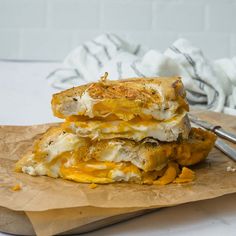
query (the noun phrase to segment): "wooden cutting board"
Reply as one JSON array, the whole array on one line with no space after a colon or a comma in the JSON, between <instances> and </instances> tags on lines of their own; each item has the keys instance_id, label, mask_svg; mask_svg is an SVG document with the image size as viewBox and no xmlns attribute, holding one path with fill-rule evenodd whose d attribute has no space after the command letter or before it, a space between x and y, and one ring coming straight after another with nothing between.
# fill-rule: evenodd
<instances>
[{"instance_id":1,"label":"wooden cutting board","mask_svg":"<svg viewBox=\"0 0 236 236\"><path fill-rule=\"evenodd\" d=\"M35 235L35 232L31 223L27 216L24 212L20 211L13 211L9 209L2 207L0 207L0 232L2 232L17 235L22 235L26 236ZM89 223L73 229L66 232L61 233L61 235L76 235L93 231L107 226L134 218L154 211L158 209L149 209L147 210L142 210L135 212L125 214L110 216L104 219L94 220L94 222Z\"/></svg>"},{"instance_id":2,"label":"wooden cutting board","mask_svg":"<svg viewBox=\"0 0 236 236\"><path fill-rule=\"evenodd\" d=\"M12 234L23 235L34 235L35 233L31 223L27 216L24 212L18 211L13 211L6 208L0 207L0 216L1 222L0 227L0 231ZM133 218L137 216L145 214L151 211L156 210L154 209L148 210L141 210L134 212L125 214L110 216L104 219L94 220L88 224L79 227L63 233L65 234L76 234L83 233L98 229L102 227L110 225L119 222ZM236 117L219 113L209 112L193 111L193 113L199 117L208 121L214 124L223 126L226 129L232 132L236 133Z\"/></svg>"}]
</instances>

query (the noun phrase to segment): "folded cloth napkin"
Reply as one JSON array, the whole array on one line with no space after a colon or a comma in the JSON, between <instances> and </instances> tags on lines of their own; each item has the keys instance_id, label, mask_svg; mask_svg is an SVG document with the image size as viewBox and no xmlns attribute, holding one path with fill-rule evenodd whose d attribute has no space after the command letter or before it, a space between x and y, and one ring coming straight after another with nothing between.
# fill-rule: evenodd
<instances>
[{"instance_id":1,"label":"folded cloth napkin","mask_svg":"<svg viewBox=\"0 0 236 236\"><path fill-rule=\"evenodd\" d=\"M210 61L206 59L201 50L195 47L187 39L179 39L172 44L164 53L135 44L127 42L115 35L111 34L104 34L79 46L68 55L65 59L62 67L54 71L48 76L48 80L51 86L60 89L64 89L90 82L95 81L107 71L109 75L109 79L113 80L131 77L173 76L181 76L187 92L187 98L190 104L195 107L236 115L236 57L229 59L222 59L214 61Z\"/></svg>"}]
</instances>

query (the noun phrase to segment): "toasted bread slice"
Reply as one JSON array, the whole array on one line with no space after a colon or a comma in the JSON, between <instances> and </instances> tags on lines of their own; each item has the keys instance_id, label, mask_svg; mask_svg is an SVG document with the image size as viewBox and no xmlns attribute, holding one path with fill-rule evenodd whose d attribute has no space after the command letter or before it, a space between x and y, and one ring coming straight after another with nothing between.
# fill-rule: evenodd
<instances>
[{"instance_id":1,"label":"toasted bread slice","mask_svg":"<svg viewBox=\"0 0 236 236\"><path fill-rule=\"evenodd\" d=\"M52 102L52 108L54 115L60 118L69 119L72 117L74 119L78 118L80 120L82 115L83 118L98 118L111 120L115 120L119 119L127 121L137 117L139 117L145 120L148 119L165 120L170 119L175 116L179 109L188 111L188 105L185 98L186 96L184 88L180 78L178 77L161 77L159 78L134 78L123 80L114 81L104 80L94 83L87 84L82 86L75 87L53 95Z\"/></svg>"},{"instance_id":2,"label":"toasted bread slice","mask_svg":"<svg viewBox=\"0 0 236 236\"><path fill-rule=\"evenodd\" d=\"M70 179L79 182L85 182L106 183L120 181L143 183L151 178L154 181L166 167L171 160L185 166L195 164L203 160L207 156L213 145L215 140L215 135L210 132L199 129L192 129L188 140L180 140L176 142L169 143L165 142L159 142L154 139L145 139L141 142L137 142L125 139L117 139L94 141L88 138L81 138L74 134L68 133L61 127L54 127L47 131L40 139L36 141L32 152L27 153L22 159L17 162L16 166L16 170L32 175L46 175L52 177L61 177L65 179Z\"/></svg>"}]
</instances>

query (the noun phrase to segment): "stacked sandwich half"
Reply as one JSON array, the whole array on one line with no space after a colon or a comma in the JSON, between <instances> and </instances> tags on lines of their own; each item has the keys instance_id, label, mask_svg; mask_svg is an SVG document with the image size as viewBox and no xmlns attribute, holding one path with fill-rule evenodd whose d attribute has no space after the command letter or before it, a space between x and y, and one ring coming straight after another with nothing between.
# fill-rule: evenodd
<instances>
[{"instance_id":1,"label":"stacked sandwich half","mask_svg":"<svg viewBox=\"0 0 236 236\"><path fill-rule=\"evenodd\" d=\"M70 89L54 95L52 101L52 107L54 115L65 120L65 122L56 127L51 128L34 143L33 150L27 153L16 165L16 170L32 175L46 175L52 177L58 177L84 183L108 183L122 181L149 184L167 184L173 182L186 182L194 180L194 173L185 166L196 164L206 158L214 143L216 137L210 132L195 128L191 129L187 114L188 110L188 105L186 101L184 88L180 78L138 78L115 81L108 81L105 75L99 81Z\"/></svg>"}]
</instances>

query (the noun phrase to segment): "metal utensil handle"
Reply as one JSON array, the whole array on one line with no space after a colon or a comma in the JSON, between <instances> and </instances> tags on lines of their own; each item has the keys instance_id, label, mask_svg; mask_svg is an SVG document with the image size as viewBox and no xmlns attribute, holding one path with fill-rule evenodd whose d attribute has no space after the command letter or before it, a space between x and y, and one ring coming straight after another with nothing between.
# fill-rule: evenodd
<instances>
[{"instance_id":1,"label":"metal utensil handle","mask_svg":"<svg viewBox=\"0 0 236 236\"><path fill-rule=\"evenodd\" d=\"M231 147L223 141L218 138L215 143L215 145L218 149L224 153L231 159L234 161L236 161L236 150Z\"/></svg>"},{"instance_id":2,"label":"metal utensil handle","mask_svg":"<svg viewBox=\"0 0 236 236\"><path fill-rule=\"evenodd\" d=\"M215 134L234 143L236 143L236 135L230 132L226 131L220 127L218 129L217 126L214 130Z\"/></svg>"}]
</instances>

